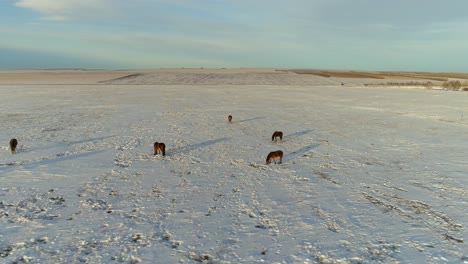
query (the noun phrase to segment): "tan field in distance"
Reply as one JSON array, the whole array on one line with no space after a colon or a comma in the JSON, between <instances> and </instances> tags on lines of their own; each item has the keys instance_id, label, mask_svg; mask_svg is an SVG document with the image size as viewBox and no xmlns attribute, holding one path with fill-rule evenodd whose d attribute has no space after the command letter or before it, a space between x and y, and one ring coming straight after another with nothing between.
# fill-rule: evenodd
<instances>
[{"instance_id":1,"label":"tan field in distance","mask_svg":"<svg viewBox=\"0 0 468 264\"><path fill-rule=\"evenodd\" d=\"M286 70L292 72L299 74L308 74L317 75L325 77L359 78L384 79L420 79L440 81L447 81L449 78L466 79L468 80L468 73L435 72L431 72L391 71L365 71L343 70L320 70L298 69Z\"/></svg>"},{"instance_id":2,"label":"tan field in distance","mask_svg":"<svg viewBox=\"0 0 468 264\"><path fill-rule=\"evenodd\" d=\"M395 84L403 84L400 86L414 86L414 82L423 84L429 82L436 85L452 80L459 80L464 87L468 82L468 73L462 73L387 71L326 70L316 69L286 69L264 68L163 68L159 69L106 70L80 69L24 69L0 70L0 85L89 85L96 84L151 85L174 85L214 85L218 84L235 85L298 85L331 86L339 85L352 86L382 85L391 86Z\"/></svg>"}]
</instances>

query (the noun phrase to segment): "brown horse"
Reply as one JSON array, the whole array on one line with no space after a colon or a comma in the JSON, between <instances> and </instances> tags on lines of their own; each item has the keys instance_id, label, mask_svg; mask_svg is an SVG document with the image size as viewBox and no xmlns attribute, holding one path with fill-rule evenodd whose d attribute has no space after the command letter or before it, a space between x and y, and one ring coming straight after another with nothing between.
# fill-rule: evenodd
<instances>
[{"instance_id":1,"label":"brown horse","mask_svg":"<svg viewBox=\"0 0 468 264\"><path fill-rule=\"evenodd\" d=\"M280 158L279 159L278 165L282 163L283 152L281 150L277 150L269 153L266 159L266 165L269 165L271 163L272 159L276 165L277 164L276 159Z\"/></svg>"},{"instance_id":2,"label":"brown horse","mask_svg":"<svg viewBox=\"0 0 468 264\"><path fill-rule=\"evenodd\" d=\"M155 142L154 145L154 155L158 155L156 154L161 153L164 157L165 155L165 145L166 144L162 143Z\"/></svg>"},{"instance_id":3,"label":"brown horse","mask_svg":"<svg viewBox=\"0 0 468 264\"><path fill-rule=\"evenodd\" d=\"M16 154L16 150L18 142L17 139L13 138L14 139L11 139L9 143L11 151L12 154Z\"/></svg>"},{"instance_id":4,"label":"brown horse","mask_svg":"<svg viewBox=\"0 0 468 264\"><path fill-rule=\"evenodd\" d=\"M276 143L278 136L282 142L283 132L279 131L275 131L272 136L272 141L275 141Z\"/></svg>"},{"instance_id":5,"label":"brown horse","mask_svg":"<svg viewBox=\"0 0 468 264\"><path fill-rule=\"evenodd\" d=\"M228 118L228 123L232 123L232 115L229 115Z\"/></svg>"}]
</instances>

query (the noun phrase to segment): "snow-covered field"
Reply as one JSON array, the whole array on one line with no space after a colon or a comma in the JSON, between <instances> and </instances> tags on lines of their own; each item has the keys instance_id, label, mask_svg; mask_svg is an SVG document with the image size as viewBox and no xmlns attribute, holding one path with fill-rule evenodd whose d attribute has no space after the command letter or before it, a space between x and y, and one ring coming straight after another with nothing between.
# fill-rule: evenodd
<instances>
[{"instance_id":1,"label":"snow-covered field","mask_svg":"<svg viewBox=\"0 0 468 264\"><path fill-rule=\"evenodd\" d=\"M409 89L356 88L336 86L304 85L234 85L221 84L167 85L108 84L98 85L0 85L0 243L0 262L65 263L345 263L468 263L468 93ZM282 165L264 165L267 153L281 149L285 154ZM167 157L154 156L152 146L155 141L166 143ZM15 156L9 152L8 141L13 137L18 139L20 148ZM276 129L284 132L283 142L273 143L270 136ZM233 115L233 124L227 122L227 115Z\"/></svg>"}]
</instances>

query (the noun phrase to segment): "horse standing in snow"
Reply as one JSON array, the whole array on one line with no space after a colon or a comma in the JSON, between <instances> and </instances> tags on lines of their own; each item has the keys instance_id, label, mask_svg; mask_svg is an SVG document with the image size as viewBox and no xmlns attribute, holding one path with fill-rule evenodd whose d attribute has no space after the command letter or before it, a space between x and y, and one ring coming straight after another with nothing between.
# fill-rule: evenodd
<instances>
[{"instance_id":1,"label":"horse standing in snow","mask_svg":"<svg viewBox=\"0 0 468 264\"><path fill-rule=\"evenodd\" d=\"M10 140L9 144L11 151L12 154L16 154L16 150L18 142L17 139L14 138Z\"/></svg>"},{"instance_id":2,"label":"horse standing in snow","mask_svg":"<svg viewBox=\"0 0 468 264\"><path fill-rule=\"evenodd\" d=\"M276 165L277 164L276 159L279 159L278 165L282 163L283 151L279 150L277 150L269 153L266 159L266 165L269 165L273 159L273 161Z\"/></svg>"},{"instance_id":3,"label":"horse standing in snow","mask_svg":"<svg viewBox=\"0 0 468 264\"><path fill-rule=\"evenodd\" d=\"M165 156L165 145L166 144L162 143L155 142L154 145L154 155L156 155L160 153L161 154L164 156Z\"/></svg>"},{"instance_id":4,"label":"horse standing in snow","mask_svg":"<svg viewBox=\"0 0 468 264\"><path fill-rule=\"evenodd\" d=\"M272 141L275 141L276 143L278 137L279 139L280 137L280 141L282 141L283 133L284 132L279 131L275 131L272 136Z\"/></svg>"}]
</instances>

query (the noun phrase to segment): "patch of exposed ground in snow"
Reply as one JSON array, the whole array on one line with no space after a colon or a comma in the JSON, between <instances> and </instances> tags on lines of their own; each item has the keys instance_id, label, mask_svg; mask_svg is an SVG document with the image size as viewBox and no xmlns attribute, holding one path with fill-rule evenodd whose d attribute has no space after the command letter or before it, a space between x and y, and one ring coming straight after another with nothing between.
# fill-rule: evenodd
<instances>
[{"instance_id":1,"label":"patch of exposed ground in snow","mask_svg":"<svg viewBox=\"0 0 468 264\"><path fill-rule=\"evenodd\" d=\"M279 80L275 85L108 85L0 86L0 142L4 142L0 152L0 262L66 263L71 262L110 263L463 263L468 261L466 227L468 223L467 108L468 94L422 90L363 88L311 85L288 85ZM284 151L283 164L265 166L266 153L278 149ZM167 156L154 156L152 145L156 141L165 143ZM18 154L11 156L7 143L13 136L19 140ZM271 135L276 129L284 132L283 142L271 142ZM233 115L233 124L227 122L227 115Z\"/></svg>"},{"instance_id":2,"label":"patch of exposed ground in snow","mask_svg":"<svg viewBox=\"0 0 468 264\"><path fill-rule=\"evenodd\" d=\"M102 84L127 84L125 85L137 84L152 85L150 84L169 85L302 85L319 86L340 85L339 81L315 75L303 75L291 73L215 73L194 73L190 72L186 73L182 72L167 72L165 73L142 73L132 74L100 82Z\"/></svg>"}]
</instances>

